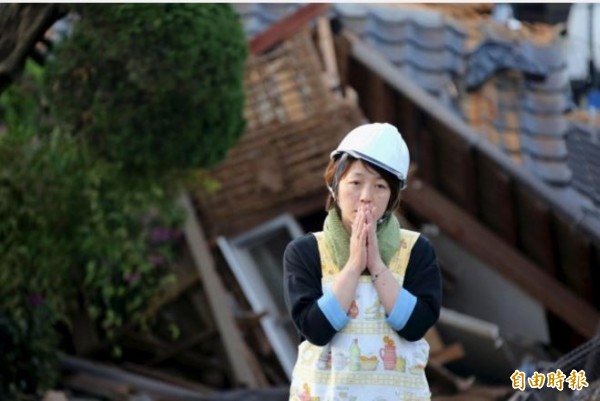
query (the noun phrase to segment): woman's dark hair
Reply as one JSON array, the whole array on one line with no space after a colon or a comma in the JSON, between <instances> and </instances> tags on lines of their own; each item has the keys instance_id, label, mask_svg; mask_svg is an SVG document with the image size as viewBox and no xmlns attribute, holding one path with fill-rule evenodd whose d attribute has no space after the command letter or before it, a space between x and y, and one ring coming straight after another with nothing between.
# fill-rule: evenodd
<instances>
[{"instance_id":1,"label":"woman's dark hair","mask_svg":"<svg viewBox=\"0 0 600 401\"><path fill-rule=\"evenodd\" d=\"M342 168L337 179L338 183L345 175L353 163L358 160L368 169L377 173L385 180L391 190L389 202L386 208L386 213L394 211L398 205L399 201L400 187L400 182L396 176L386 170L372 164L361 159L358 159L348 155L345 164ZM326 185L333 190L337 192L337 188L333 188L333 183L337 168L341 158L337 157L329 162L325 170L324 177ZM331 207L337 205L331 193L329 193L326 202L326 210L329 210Z\"/></svg>"}]
</instances>

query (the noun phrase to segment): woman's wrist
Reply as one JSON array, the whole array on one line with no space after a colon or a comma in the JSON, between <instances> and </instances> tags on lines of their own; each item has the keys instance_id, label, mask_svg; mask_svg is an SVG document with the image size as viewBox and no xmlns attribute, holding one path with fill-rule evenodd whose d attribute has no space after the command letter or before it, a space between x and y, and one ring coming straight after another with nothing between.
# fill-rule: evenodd
<instances>
[{"instance_id":1,"label":"woman's wrist","mask_svg":"<svg viewBox=\"0 0 600 401\"><path fill-rule=\"evenodd\" d=\"M349 260L346 264L343 269L343 271L349 271L353 273L357 277L361 275L365 268L360 266L360 265Z\"/></svg>"},{"instance_id":2,"label":"woman's wrist","mask_svg":"<svg viewBox=\"0 0 600 401\"><path fill-rule=\"evenodd\" d=\"M388 269L388 267L382 262L384 261L379 260L378 262L374 264L369 266L369 271L371 275L379 274L384 271Z\"/></svg>"},{"instance_id":3,"label":"woman's wrist","mask_svg":"<svg viewBox=\"0 0 600 401\"><path fill-rule=\"evenodd\" d=\"M377 272L378 273L371 274L372 278L372 282L374 283L384 275L388 270L387 268L384 268Z\"/></svg>"}]
</instances>

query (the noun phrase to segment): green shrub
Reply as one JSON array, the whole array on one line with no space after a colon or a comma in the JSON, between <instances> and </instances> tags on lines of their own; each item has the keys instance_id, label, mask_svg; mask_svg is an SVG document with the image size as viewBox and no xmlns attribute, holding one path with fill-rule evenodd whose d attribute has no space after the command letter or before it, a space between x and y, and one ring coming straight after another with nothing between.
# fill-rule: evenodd
<instances>
[{"instance_id":1,"label":"green shrub","mask_svg":"<svg viewBox=\"0 0 600 401\"><path fill-rule=\"evenodd\" d=\"M0 311L0 352L2 356L2 364L0 368L0 400L12 400L27 399L26 394L36 394L38 389L49 388L54 385L58 375L56 367L58 356L57 350L58 340L54 325L58 319L54 310L38 295L31 295L27 301L27 308L16 310Z\"/></svg>"},{"instance_id":2,"label":"green shrub","mask_svg":"<svg viewBox=\"0 0 600 401\"><path fill-rule=\"evenodd\" d=\"M202 177L201 168L211 166L224 158L226 150L237 140L243 130L243 64L247 53L242 27L228 4L137 4L105 5L91 4L74 6L80 16L71 39L58 46L45 70L28 64L25 75L0 97L0 118L8 127L8 132L0 135L0 351L6 357L0 367L0 399L28 399L55 384L61 334L75 313L86 312L98 329L98 334L119 349L115 334L124 327L145 327L151 318L145 311L172 278L169 268L181 245L182 211L175 205L175 195L192 175Z\"/></svg>"},{"instance_id":3,"label":"green shrub","mask_svg":"<svg viewBox=\"0 0 600 401\"><path fill-rule=\"evenodd\" d=\"M12 135L0 141L0 239L0 337L8 337L7 344L13 344L5 355L15 362L0 364L0 377L9 381L1 383L0 393L46 388L54 381L59 338L55 328L57 323L69 324L69 317L82 307L97 324L100 336L111 340L115 332L125 325L133 327L144 326L148 317L143 312L171 278L168 268L174 257L182 233L178 229L182 220L182 215L171 194L163 190L160 181L126 180L114 166L92 158L74 139L57 131L45 138L28 138L24 135Z\"/></svg>"},{"instance_id":4,"label":"green shrub","mask_svg":"<svg viewBox=\"0 0 600 401\"><path fill-rule=\"evenodd\" d=\"M244 128L243 111L243 69L247 51L243 29L236 14L229 4L129 4L109 5L87 4L76 8L82 18L77 22L71 39L58 46L45 75L51 111L56 120L66 131L83 137L103 156L110 160L122 162L129 169L157 172L175 167L211 167L224 158L226 152L239 138Z\"/></svg>"},{"instance_id":5,"label":"green shrub","mask_svg":"<svg viewBox=\"0 0 600 401\"><path fill-rule=\"evenodd\" d=\"M39 129L43 124L42 120L43 116L42 111L42 97L40 85L42 71L39 66L30 61L26 63L25 72L18 81L18 84L10 86L0 95L0 121L7 126L14 132L24 133L31 129Z\"/></svg>"}]
</instances>

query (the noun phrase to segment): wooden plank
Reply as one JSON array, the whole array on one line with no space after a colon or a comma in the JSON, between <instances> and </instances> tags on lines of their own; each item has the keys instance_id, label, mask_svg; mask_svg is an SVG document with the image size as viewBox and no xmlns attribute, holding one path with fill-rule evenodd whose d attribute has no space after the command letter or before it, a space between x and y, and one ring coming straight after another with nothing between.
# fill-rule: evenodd
<instances>
[{"instance_id":1,"label":"wooden plank","mask_svg":"<svg viewBox=\"0 0 600 401\"><path fill-rule=\"evenodd\" d=\"M334 42L335 48L336 62L338 66L338 74L340 87L342 91L342 95L346 97L348 96L347 92L348 76L348 64L350 57L350 52L351 44L346 38L341 35L334 35Z\"/></svg>"},{"instance_id":2,"label":"wooden plank","mask_svg":"<svg viewBox=\"0 0 600 401\"><path fill-rule=\"evenodd\" d=\"M463 358L465 355L465 351L463 346L459 343L454 343L436 352L430 353L430 360L437 364L442 365Z\"/></svg>"},{"instance_id":3,"label":"wooden plank","mask_svg":"<svg viewBox=\"0 0 600 401\"><path fill-rule=\"evenodd\" d=\"M305 27L311 20L328 11L330 5L314 3L302 7L292 14L271 25L269 29L253 38L250 42L249 47L251 54L259 54L265 52L279 43L287 39Z\"/></svg>"},{"instance_id":4,"label":"wooden plank","mask_svg":"<svg viewBox=\"0 0 600 401\"><path fill-rule=\"evenodd\" d=\"M553 226L550 211L544 204L529 191L522 187L518 187L516 191L517 198L516 199L518 218L518 226L519 242L525 254L528 256L551 277L557 277L558 271L558 257L556 254L557 244L554 235L555 230Z\"/></svg>"},{"instance_id":5,"label":"wooden plank","mask_svg":"<svg viewBox=\"0 0 600 401\"><path fill-rule=\"evenodd\" d=\"M478 216L478 199L476 187L476 183L474 153L472 146L461 138L451 134L446 127L434 121L428 121L426 125L436 138L438 160L436 164L437 169L436 174L439 186L443 191L447 195L473 216Z\"/></svg>"},{"instance_id":6,"label":"wooden plank","mask_svg":"<svg viewBox=\"0 0 600 401\"><path fill-rule=\"evenodd\" d=\"M319 17L317 20L317 27L319 35L319 45L323 59L329 87L330 88L337 91L340 87L340 83L337 62L331 29L330 22L328 17Z\"/></svg>"},{"instance_id":7,"label":"wooden plank","mask_svg":"<svg viewBox=\"0 0 600 401\"><path fill-rule=\"evenodd\" d=\"M68 401L68 399L65 393L61 391L57 391L49 390L44 393L42 400L43 401Z\"/></svg>"},{"instance_id":8,"label":"wooden plank","mask_svg":"<svg viewBox=\"0 0 600 401\"><path fill-rule=\"evenodd\" d=\"M418 145L419 153L415 157L411 156L416 164L418 164L420 174L425 181L432 185L437 186L438 184L437 167L438 159L438 152L436 144L436 139L432 132L427 127L422 127L418 136Z\"/></svg>"},{"instance_id":9,"label":"wooden plank","mask_svg":"<svg viewBox=\"0 0 600 401\"><path fill-rule=\"evenodd\" d=\"M480 204L481 218L495 233L501 237L508 243L513 246L517 246L518 234L512 182L509 176L498 166L490 160L482 157L478 157L477 164L479 172L478 179L478 184L480 199Z\"/></svg>"},{"instance_id":10,"label":"wooden plank","mask_svg":"<svg viewBox=\"0 0 600 401\"><path fill-rule=\"evenodd\" d=\"M158 381L197 392L201 394L210 394L215 392L213 389L195 381L191 381L182 377L168 373L142 365L131 363L124 363L123 368L132 373L141 375L147 378L158 380Z\"/></svg>"},{"instance_id":11,"label":"wooden plank","mask_svg":"<svg viewBox=\"0 0 600 401\"><path fill-rule=\"evenodd\" d=\"M129 400L131 395L135 393L136 389L128 384L113 380L85 373L77 373L62 380L63 384L71 388L90 394L114 401L125 401Z\"/></svg>"},{"instance_id":12,"label":"wooden plank","mask_svg":"<svg viewBox=\"0 0 600 401\"><path fill-rule=\"evenodd\" d=\"M371 73L363 77L368 83L367 85L368 91L365 97L369 99L368 106L364 111L368 119L373 122L392 122L396 119L395 110L395 102L394 93L385 80L375 74Z\"/></svg>"},{"instance_id":13,"label":"wooden plank","mask_svg":"<svg viewBox=\"0 0 600 401\"><path fill-rule=\"evenodd\" d=\"M369 83L366 77L373 74L373 72L367 68L364 64L358 61L354 57L350 57L346 63L348 83L358 94L358 104L367 119L371 119L370 112L370 105L368 93L369 93Z\"/></svg>"},{"instance_id":14,"label":"wooden plank","mask_svg":"<svg viewBox=\"0 0 600 401\"><path fill-rule=\"evenodd\" d=\"M420 154L418 135L422 125L422 115L419 109L405 97L400 95L397 100L395 113L397 117L395 121L397 127L401 133L409 148L411 156L415 161L421 159L418 154Z\"/></svg>"},{"instance_id":15,"label":"wooden plank","mask_svg":"<svg viewBox=\"0 0 600 401\"><path fill-rule=\"evenodd\" d=\"M149 378L138 374L132 373L120 368L97 362L65 355L61 357L60 364L63 369L70 371L75 371L82 375L86 375L95 379L100 378L108 381L113 382L117 385L123 385L122 389L126 391L128 388L139 390L162 397L174 399L184 399L190 401L208 401L212 392L204 392L194 391L184 387L178 386L158 380ZM114 389L114 383L109 386Z\"/></svg>"},{"instance_id":16,"label":"wooden plank","mask_svg":"<svg viewBox=\"0 0 600 401\"><path fill-rule=\"evenodd\" d=\"M560 257L560 270L565 279L564 282L584 299L593 304L594 302L594 284L592 272L592 259L591 244L589 240L581 236L573 226L568 224L563 219L556 219L555 223L557 238L557 250Z\"/></svg>"},{"instance_id":17,"label":"wooden plank","mask_svg":"<svg viewBox=\"0 0 600 401\"><path fill-rule=\"evenodd\" d=\"M199 274L202 279L208 300L208 305L211 309L224 344L229 363L239 384L254 388L258 387L258 382L245 356L245 351L243 345L243 339L236 325L235 319L227 306L226 291L221 280L216 271L215 264L202 229L197 219L196 214L188 194L183 194L179 201L186 214L184 226L184 232Z\"/></svg>"},{"instance_id":18,"label":"wooden plank","mask_svg":"<svg viewBox=\"0 0 600 401\"><path fill-rule=\"evenodd\" d=\"M434 222L447 234L475 256L515 284L567 323L576 331L588 338L593 337L600 326L600 312L567 289L564 285L549 276L538 266L517 252L499 237L483 226L477 220L454 204L420 179L415 178L409 181L409 186L403 193L403 202L416 213Z\"/></svg>"}]
</instances>

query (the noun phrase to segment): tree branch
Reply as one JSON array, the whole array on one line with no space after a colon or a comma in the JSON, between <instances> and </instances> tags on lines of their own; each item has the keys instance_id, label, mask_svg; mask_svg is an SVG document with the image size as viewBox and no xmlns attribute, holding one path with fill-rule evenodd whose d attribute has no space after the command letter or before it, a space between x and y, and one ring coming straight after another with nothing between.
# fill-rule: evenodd
<instances>
[{"instance_id":1,"label":"tree branch","mask_svg":"<svg viewBox=\"0 0 600 401\"><path fill-rule=\"evenodd\" d=\"M44 34L55 22L66 14L68 10L65 6L57 4L36 4L6 3L0 5L0 94L16 79L21 72L29 55L38 41L42 39Z\"/></svg>"}]
</instances>

